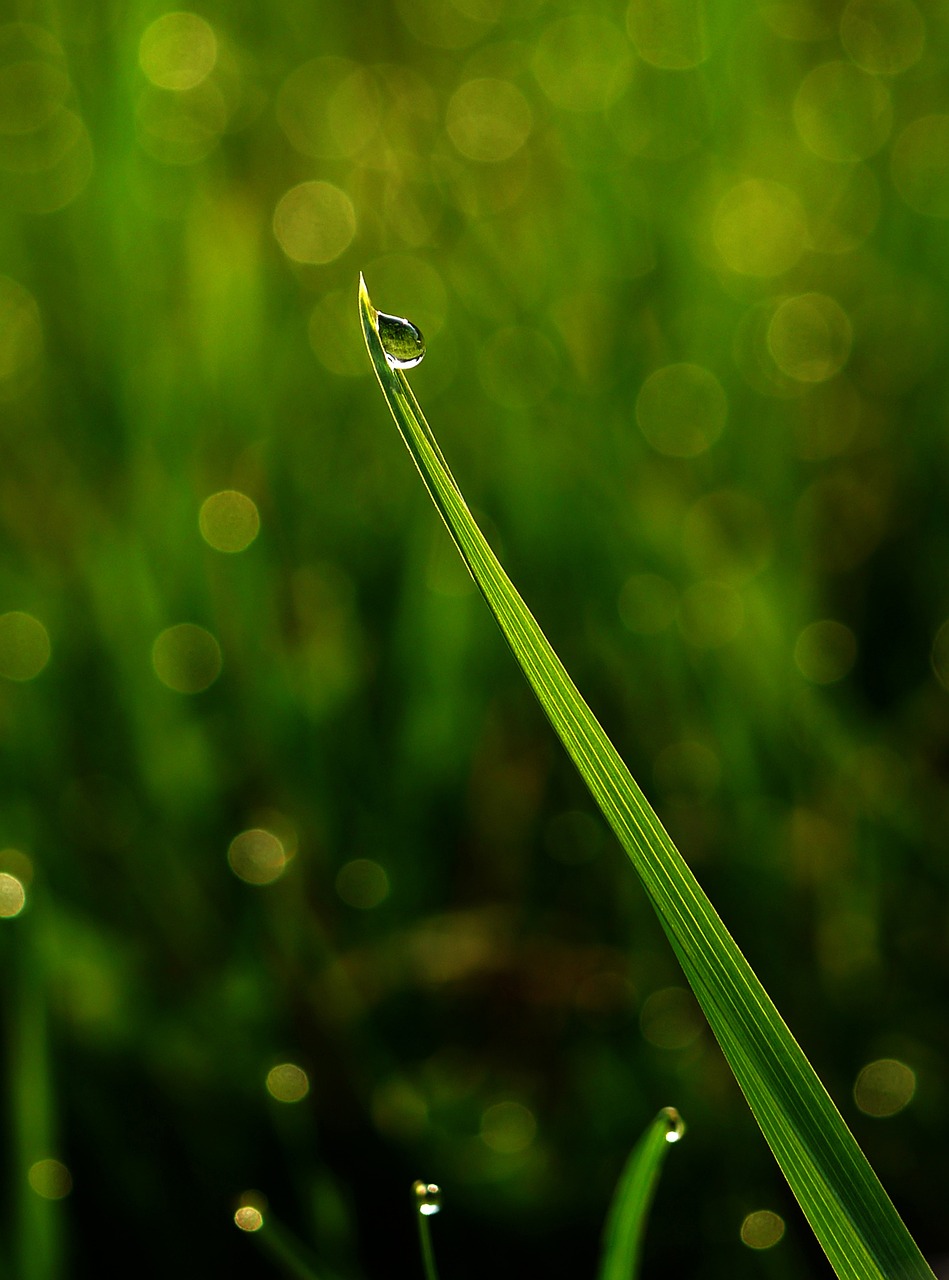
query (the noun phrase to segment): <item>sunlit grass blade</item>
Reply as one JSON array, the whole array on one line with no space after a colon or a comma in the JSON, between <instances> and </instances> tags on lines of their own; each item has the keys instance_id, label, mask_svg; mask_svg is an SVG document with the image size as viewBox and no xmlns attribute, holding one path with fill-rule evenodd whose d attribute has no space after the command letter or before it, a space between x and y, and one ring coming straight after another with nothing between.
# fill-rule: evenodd
<instances>
[{"instance_id":1,"label":"sunlit grass blade","mask_svg":"<svg viewBox=\"0 0 949 1280\"><path fill-rule=\"evenodd\" d=\"M666 1152L684 1134L684 1125L674 1108L662 1108L631 1152L618 1182L604 1228L601 1265L598 1280L633 1280L638 1273L639 1258L649 1212Z\"/></svg>"},{"instance_id":2,"label":"sunlit grass blade","mask_svg":"<svg viewBox=\"0 0 949 1280\"><path fill-rule=\"evenodd\" d=\"M440 514L550 721L633 864L714 1033L785 1176L840 1280L932 1280L932 1273L818 1077L608 738L604 733L485 540L447 466L403 374L389 365L376 329L374 308L361 280L359 302L362 327L372 364L400 433Z\"/></svg>"},{"instance_id":3,"label":"sunlit grass blade","mask_svg":"<svg viewBox=\"0 0 949 1280\"><path fill-rule=\"evenodd\" d=\"M419 1240L424 1280L439 1280L431 1235L430 1218L440 1211L441 1197L440 1189L436 1184L419 1181L414 1182L412 1189L413 1204L418 1222Z\"/></svg>"}]
</instances>

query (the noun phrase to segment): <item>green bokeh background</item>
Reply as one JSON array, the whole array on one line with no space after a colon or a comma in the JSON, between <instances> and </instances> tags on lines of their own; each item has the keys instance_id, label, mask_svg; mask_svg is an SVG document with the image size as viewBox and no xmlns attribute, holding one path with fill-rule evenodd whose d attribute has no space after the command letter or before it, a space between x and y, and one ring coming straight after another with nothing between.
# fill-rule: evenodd
<instances>
[{"instance_id":1,"label":"green bokeh background","mask_svg":"<svg viewBox=\"0 0 949 1280\"><path fill-rule=\"evenodd\" d=\"M677 1105L690 1131L668 1161L649 1232L644 1275L781 1278L828 1274L623 858L564 759L424 495L372 378L355 319L359 269L378 306L415 319L429 340L412 385L493 545L801 1042L930 1259L945 1255L949 764L949 445L949 13L923 0L719 0L389 0L203 4L185 26L154 4L14 1L0 35L0 869L26 886L26 909L1 923L3 1184L0 1274L25 1280L94 1276L117 1264L139 1277L287 1274L232 1219L249 1188L332 1274L419 1274L408 1186L418 1176L443 1184L446 1210L433 1222L443 1277L594 1274L598 1233L624 1155L660 1106ZM203 692L180 693L158 679L151 655L158 634L183 622L206 629L220 646L221 672ZM215 550L198 528L204 500L233 489L257 504L260 535L238 554ZM864 1115L852 1091L863 1066L893 1058L916 1073L913 1101L888 1119ZM292 856L273 884L247 885L229 867L230 842L255 827L273 832ZM761 1208L785 1217L785 1239L761 1254L740 1242L743 1217ZM66 1163L74 1186L61 1201L37 1196L26 1172L47 1157ZM311 1092L293 1105L270 1098L266 1073L287 1061L307 1071Z\"/></svg>"}]
</instances>

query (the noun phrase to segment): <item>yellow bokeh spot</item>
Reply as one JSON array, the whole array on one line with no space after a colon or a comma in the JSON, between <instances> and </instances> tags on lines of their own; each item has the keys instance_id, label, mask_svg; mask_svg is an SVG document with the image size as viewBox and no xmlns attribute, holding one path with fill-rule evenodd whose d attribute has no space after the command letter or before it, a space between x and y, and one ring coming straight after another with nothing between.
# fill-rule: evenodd
<instances>
[{"instance_id":1,"label":"yellow bokeh spot","mask_svg":"<svg viewBox=\"0 0 949 1280\"><path fill-rule=\"evenodd\" d=\"M879 183L872 169L862 162L844 166L822 161L814 157L814 166L804 185L804 196L808 211L810 231L810 247L818 252L839 254L851 252L865 240L874 229L879 218L882 201Z\"/></svg>"},{"instance_id":2,"label":"yellow bokeh spot","mask_svg":"<svg viewBox=\"0 0 949 1280\"><path fill-rule=\"evenodd\" d=\"M760 1210L747 1215L741 1225L740 1233L743 1243L752 1249L761 1250L769 1249L778 1243L785 1233L785 1222L779 1215L769 1210Z\"/></svg>"},{"instance_id":3,"label":"yellow bokeh spot","mask_svg":"<svg viewBox=\"0 0 949 1280\"><path fill-rule=\"evenodd\" d=\"M730 584L704 578L690 586L682 593L678 610L678 623L684 638L697 648L715 648L727 644L739 635L744 625L745 613L743 601L738 591Z\"/></svg>"},{"instance_id":4,"label":"yellow bokeh spot","mask_svg":"<svg viewBox=\"0 0 949 1280\"><path fill-rule=\"evenodd\" d=\"M49 123L66 100L70 87L69 77L61 67L31 58L9 63L0 69L0 135L22 135L40 129Z\"/></svg>"},{"instance_id":5,"label":"yellow bokeh spot","mask_svg":"<svg viewBox=\"0 0 949 1280\"><path fill-rule=\"evenodd\" d=\"M382 113L382 97L378 80L372 71L344 58L327 56L307 61L289 74L278 91L276 109L278 123L294 148L303 154L317 158L335 158L355 156L371 141L378 129Z\"/></svg>"},{"instance_id":6,"label":"yellow bokeh spot","mask_svg":"<svg viewBox=\"0 0 949 1280\"><path fill-rule=\"evenodd\" d=\"M208 688L217 678L221 671L222 661L220 648L214 636L202 627L187 622L165 629L155 640L152 650L152 664L158 678L169 688L179 693L196 694Z\"/></svg>"},{"instance_id":7,"label":"yellow bokeh spot","mask_svg":"<svg viewBox=\"0 0 949 1280\"><path fill-rule=\"evenodd\" d=\"M150 24L143 33L139 46L139 61L142 71L151 82L160 88L176 91L185 91L195 87L205 80L216 65L218 50L217 41L214 31L206 21L195 13L179 11L166 13Z\"/></svg>"},{"instance_id":8,"label":"yellow bokeh spot","mask_svg":"<svg viewBox=\"0 0 949 1280\"><path fill-rule=\"evenodd\" d=\"M310 1086L307 1074L303 1069L293 1063L285 1063L273 1067L268 1073L266 1079L266 1088L273 1098L284 1103L293 1103L301 1101L308 1094Z\"/></svg>"},{"instance_id":9,"label":"yellow bokeh spot","mask_svg":"<svg viewBox=\"0 0 949 1280\"><path fill-rule=\"evenodd\" d=\"M794 122L801 141L815 154L831 161L849 163L866 158L880 149L888 138L892 127L892 109L889 90L878 78L847 62L831 61L813 68L802 80L793 104Z\"/></svg>"},{"instance_id":10,"label":"yellow bokeh spot","mask_svg":"<svg viewBox=\"0 0 949 1280\"><path fill-rule=\"evenodd\" d=\"M199 514L199 529L206 542L216 550L229 553L237 553L247 548L257 536L260 526L258 509L252 499L237 491L227 490L210 495L202 504Z\"/></svg>"},{"instance_id":11,"label":"yellow bokeh spot","mask_svg":"<svg viewBox=\"0 0 949 1280\"><path fill-rule=\"evenodd\" d=\"M508 159L524 145L532 126L532 114L526 99L519 89L509 81L491 78L480 78L467 81L456 90L449 101L446 114L446 129L454 145L461 154L476 161L487 163L499 162Z\"/></svg>"},{"instance_id":12,"label":"yellow bokeh spot","mask_svg":"<svg viewBox=\"0 0 949 1280\"><path fill-rule=\"evenodd\" d=\"M509 1155L517 1154L527 1149L535 1139L537 1127L534 1115L528 1108L515 1101L502 1101L486 1108L481 1117L480 1136L485 1145L498 1154Z\"/></svg>"},{"instance_id":13,"label":"yellow bokeh spot","mask_svg":"<svg viewBox=\"0 0 949 1280\"><path fill-rule=\"evenodd\" d=\"M286 851L281 840L270 831L260 828L253 828L239 834L231 843L228 850L228 862L235 875L246 883L259 886L271 884L284 873L288 861Z\"/></svg>"},{"instance_id":14,"label":"yellow bokeh spot","mask_svg":"<svg viewBox=\"0 0 949 1280\"><path fill-rule=\"evenodd\" d=\"M658 452L668 456L683 458L695 457L706 451L719 437L723 429L727 413L727 401L719 380L705 367L689 363L677 363L655 370L642 385L636 403L636 418L645 437Z\"/></svg>"},{"instance_id":15,"label":"yellow bokeh spot","mask_svg":"<svg viewBox=\"0 0 949 1280\"><path fill-rule=\"evenodd\" d=\"M16 917L23 909L26 899L25 889L19 878L7 872L0 872L0 918L8 919Z\"/></svg>"},{"instance_id":16,"label":"yellow bokeh spot","mask_svg":"<svg viewBox=\"0 0 949 1280\"><path fill-rule=\"evenodd\" d=\"M868 1064L860 1071L854 1086L854 1098L857 1105L864 1114L877 1118L885 1118L896 1114L905 1108L916 1094L916 1075L910 1067L900 1061L891 1059L881 1059Z\"/></svg>"},{"instance_id":17,"label":"yellow bokeh spot","mask_svg":"<svg viewBox=\"0 0 949 1280\"><path fill-rule=\"evenodd\" d=\"M70 1193L73 1183L70 1171L62 1162L50 1158L35 1162L30 1168L27 1175L29 1184L36 1194L45 1199L54 1200L62 1199Z\"/></svg>"},{"instance_id":18,"label":"yellow bokeh spot","mask_svg":"<svg viewBox=\"0 0 949 1280\"><path fill-rule=\"evenodd\" d=\"M871 74L895 75L914 65L922 56L926 35L924 22L919 10L911 0L850 0L843 12L840 23L840 36L844 49L855 64Z\"/></svg>"},{"instance_id":19,"label":"yellow bokeh spot","mask_svg":"<svg viewBox=\"0 0 949 1280\"><path fill-rule=\"evenodd\" d=\"M384 868L378 863L370 859L358 858L345 864L337 874L335 884L337 893L341 900L351 907L364 910L373 908L381 904L388 896L390 889L388 876Z\"/></svg>"},{"instance_id":20,"label":"yellow bokeh spot","mask_svg":"<svg viewBox=\"0 0 949 1280\"><path fill-rule=\"evenodd\" d=\"M627 28L629 36L641 58L646 62L663 69L681 70L695 67L707 59L709 51L705 0L631 0L627 13Z\"/></svg>"},{"instance_id":21,"label":"yellow bokeh spot","mask_svg":"<svg viewBox=\"0 0 949 1280\"><path fill-rule=\"evenodd\" d=\"M17 376L34 364L42 350L43 340L39 309L31 293L16 281L0 274L0 396L4 389L4 384L12 383Z\"/></svg>"},{"instance_id":22,"label":"yellow bokeh spot","mask_svg":"<svg viewBox=\"0 0 949 1280\"><path fill-rule=\"evenodd\" d=\"M949 218L949 114L934 114L917 119L905 128L894 144L891 155L891 170L894 184L902 199L915 211L930 217Z\"/></svg>"},{"instance_id":23,"label":"yellow bokeh spot","mask_svg":"<svg viewBox=\"0 0 949 1280\"><path fill-rule=\"evenodd\" d=\"M0 676L15 682L26 682L37 676L48 663L51 652L49 636L44 625L29 613L13 611L0 615Z\"/></svg>"},{"instance_id":24,"label":"yellow bokeh spot","mask_svg":"<svg viewBox=\"0 0 949 1280\"><path fill-rule=\"evenodd\" d=\"M138 143L148 155L163 164L183 166L199 163L216 148L227 125L228 109L222 91L212 82L204 82L193 89L182 91L172 91L148 85L140 95L136 105L136 123Z\"/></svg>"},{"instance_id":25,"label":"yellow bokeh spot","mask_svg":"<svg viewBox=\"0 0 949 1280\"><path fill-rule=\"evenodd\" d=\"M473 0L451 4L444 0L396 0L396 7L405 26L418 41L437 48L455 50L467 47L483 36L492 22L500 15L500 4L495 0L481 0L480 5Z\"/></svg>"},{"instance_id":26,"label":"yellow bokeh spot","mask_svg":"<svg viewBox=\"0 0 949 1280\"><path fill-rule=\"evenodd\" d=\"M630 52L624 35L607 19L585 13L578 13L557 20L544 30L538 41L532 63L534 74L542 90L555 106L577 112L602 110L621 95L629 80Z\"/></svg>"},{"instance_id":27,"label":"yellow bokeh spot","mask_svg":"<svg viewBox=\"0 0 949 1280\"><path fill-rule=\"evenodd\" d=\"M689 1047L700 1037L705 1025L705 1020L691 992L681 987L669 987L654 992L645 1001L640 1013L640 1027L644 1038L656 1047L667 1050L681 1050Z\"/></svg>"},{"instance_id":28,"label":"yellow bokeh spot","mask_svg":"<svg viewBox=\"0 0 949 1280\"><path fill-rule=\"evenodd\" d=\"M738 274L770 279L784 273L797 263L806 247L808 235L805 213L799 198L790 188L772 181L749 179L737 184L723 195L714 212L712 223L712 234L715 245L725 264Z\"/></svg>"},{"instance_id":29,"label":"yellow bokeh spot","mask_svg":"<svg viewBox=\"0 0 949 1280\"><path fill-rule=\"evenodd\" d=\"M818 293L808 293L786 299L776 308L768 330L768 345L776 364L787 375L799 382L816 383L826 381L841 369L849 356L852 342L852 326L846 313L832 297Z\"/></svg>"},{"instance_id":30,"label":"yellow bokeh spot","mask_svg":"<svg viewBox=\"0 0 949 1280\"><path fill-rule=\"evenodd\" d=\"M797 638L794 648L794 661L804 677L813 683L825 685L837 682L848 674L857 659L857 642L853 630L842 623L830 619L813 622L803 629Z\"/></svg>"},{"instance_id":31,"label":"yellow bokeh spot","mask_svg":"<svg viewBox=\"0 0 949 1280\"><path fill-rule=\"evenodd\" d=\"M665 630L675 619L678 600L675 588L667 579L652 573L634 574L628 579L621 590L618 601L618 611L624 626L630 631L638 634L653 635Z\"/></svg>"},{"instance_id":32,"label":"yellow bokeh spot","mask_svg":"<svg viewBox=\"0 0 949 1280\"><path fill-rule=\"evenodd\" d=\"M355 212L351 200L342 190L330 183L321 181L308 181L291 188L276 205L273 221L274 234L286 255L295 261L308 264L325 264L338 258L350 245L356 230Z\"/></svg>"},{"instance_id":33,"label":"yellow bokeh spot","mask_svg":"<svg viewBox=\"0 0 949 1280\"><path fill-rule=\"evenodd\" d=\"M234 1222L238 1228L246 1232L255 1232L261 1229L264 1224L263 1216L259 1209L251 1205L241 1205L234 1214Z\"/></svg>"}]
</instances>

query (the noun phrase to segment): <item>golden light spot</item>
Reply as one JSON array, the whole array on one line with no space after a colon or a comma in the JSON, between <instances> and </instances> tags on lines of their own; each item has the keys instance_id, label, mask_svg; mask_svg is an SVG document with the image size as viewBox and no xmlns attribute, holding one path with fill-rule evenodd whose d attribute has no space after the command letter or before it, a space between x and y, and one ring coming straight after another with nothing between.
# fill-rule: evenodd
<instances>
[{"instance_id":1,"label":"golden light spot","mask_svg":"<svg viewBox=\"0 0 949 1280\"><path fill-rule=\"evenodd\" d=\"M413 36L422 43L442 49L456 50L469 46L481 37L500 13L499 7L484 0L478 6L471 0L463 4L449 4L444 0L395 0L401 20Z\"/></svg>"},{"instance_id":2,"label":"golden light spot","mask_svg":"<svg viewBox=\"0 0 949 1280\"><path fill-rule=\"evenodd\" d=\"M208 688L219 676L222 664L220 647L214 636L202 627L188 623L181 623L168 628L159 634L152 647L152 663L157 677L169 688L182 694L196 694Z\"/></svg>"},{"instance_id":3,"label":"golden light spot","mask_svg":"<svg viewBox=\"0 0 949 1280\"><path fill-rule=\"evenodd\" d=\"M820 252L839 254L851 252L869 236L877 224L882 201L879 183L873 171L867 164L859 163L845 166L822 162L815 156L813 173L805 184L804 194L809 214L810 247Z\"/></svg>"},{"instance_id":4,"label":"golden light spot","mask_svg":"<svg viewBox=\"0 0 949 1280\"><path fill-rule=\"evenodd\" d=\"M934 673L942 686L949 692L949 618L940 627L933 641L931 652L931 662Z\"/></svg>"},{"instance_id":5,"label":"golden light spot","mask_svg":"<svg viewBox=\"0 0 949 1280\"><path fill-rule=\"evenodd\" d=\"M234 1221L237 1227L243 1231L250 1232L255 1232L261 1229L264 1224L263 1216L259 1209L251 1205L243 1205L236 1210L234 1217Z\"/></svg>"},{"instance_id":6,"label":"golden light spot","mask_svg":"<svg viewBox=\"0 0 949 1280\"><path fill-rule=\"evenodd\" d=\"M747 1215L741 1225L740 1233L743 1243L749 1247L758 1250L769 1249L778 1243L785 1233L785 1222L780 1216L770 1210L760 1210Z\"/></svg>"},{"instance_id":7,"label":"golden light spot","mask_svg":"<svg viewBox=\"0 0 949 1280\"><path fill-rule=\"evenodd\" d=\"M728 489L707 494L694 503L685 516L682 526L682 544L684 553L693 570L705 577L738 585L745 583L762 571L770 561L772 548L771 521L762 503L740 490Z\"/></svg>"},{"instance_id":8,"label":"golden light spot","mask_svg":"<svg viewBox=\"0 0 949 1280\"><path fill-rule=\"evenodd\" d=\"M738 274L766 278L781 275L797 263L805 249L808 237L806 217L798 196L788 187L772 181L749 179L737 184L724 194L714 211L712 229L714 243L725 264Z\"/></svg>"},{"instance_id":9,"label":"golden light spot","mask_svg":"<svg viewBox=\"0 0 949 1280\"><path fill-rule=\"evenodd\" d=\"M427 1183L421 1180L414 1181L412 1189L415 1197L418 1212L423 1216L432 1216L440 1212L441 1204L441 1189L436 1183Z\"/></svg>"},{"instance_id":10,"label":"golden light spot","mask_svg":"<svg viewBox=\"0 0 949 1280\"><path fill-rule=\"evenodd\" d=\"M246 883L259 886L271 884L281 876L286 869L287 858L283 843L271 832L258 827L240 833L230 844L227 855L229 864L235 875Z\"/></svg>"},{"instance_id":11,"label":"golden light spot","mask_svg":"<svg viewBox=\"0 0 949 1280\"><path fill-rule=\"evenodd\" d=\"M686 589L680 600L678 612L678 623L684 638L696 648L714 648L727 644L739 635L744 625L745 611L740 593L729 584L710 580L700 580Z\"/></svg>"},{"instance_id":12,"label":"golden light spot","mask_svg":"<svg viewBox=\"0 0 949 1280\"><path fill-rule=\"evenodd\" d=\"M341 900L348 905L357 909L366 910L379 906L388 896L390 889L389 879L385 869L378 863L368 858L357 858L345 864L337 874L335 882L336 891Z\"/></svg>"},{"instance_id":13,"label":"golden light spot","mask_svg":"<svg viewBox=\"0 0 949 1280\"><path fill-rule=\"evenodd\" d=\"M0 676L15 682L26 682L36 677L45 667L50 659L51 647L47 630L36 618L25 612L13 611L0 615Z\"/></svg>"},{"instance_id":14,"label":"golden light spot","mask_svg":"<svg viewBox=\"0 0 949 1280\"><path fill-rule=\"evenodd\" d=\"M70 80L64 69L46 62L30 59L11 63L0 68L0 134L25 134L39 129L48 124L64 103L70 90Z\"/></svg>"},{"instance_id":15,"label":"golden light spot","mask_svg":"<svg viewBox=\"0 0 949 1280\"><path fill-rule=\"evenodd\" d=\"M537 330L526 326L511 326L498 330L487 339L481 350L478 366L481 381L488 396L498 404L513 409L530 407L543 401L552 390L558 378L559 364L555 350L549 340Z\"/></svg>"},{"instance_id":16,"label":"golden light spot","mask_svg":"<svg viewBox=\"0 0 949 1280\"><path fill-rule=\"evenodd\" d=\"M618 611L624 626L631 632L647 635L657 634L666 629L675 619L678 599L674 586L666 579L651 573L631 575L621 590L618 601Z\"/></svg>"},{"instance_id":17,"label":"golden light spot","mask_svg":"<svg viewBox=\"0 0 949 1280\"><path fill-rule=\"evenodd\" d=\"M183 91L195 88L212 72L217 60L218 48L215 33L209 24L194 12L168 12L147 26L139 42L139 63L146 77L157 87L174 91Z\"/></svg>"},{"instance_id":18,"label":"golden light spot","mask_svg":"<svg viewBox=\"0 0 949 1280\"><path fill-rule=\"evenodd\" d=\"M852 326L846 313L832 297L818 293L809 293L786 299L775 310L768 331L768 345L777 366L786 374L797 381L813 383L826 381L841 369L849 356L852 342Z\"/></svg>"},{"instance_id":19,"label":"golden light spot","mask_svg":"<svg viewBox=\"0 0 949 1280\"><path fill-rule=\"evenodd\" d=\"M56 1200L64 1198L72 1191L73 1181L69 1169L61 1162L55 1159L44 1159L34 1163L30 1168L27 1175L29 1184L36 1194L45 1199Z\"/></svg>"},{"instance_id":20,"label":"golden light spot","mask_svg":"<svg viewBox=\"0 0 949 1280\"><path fill-rule=\"evenodd\" d=\"M630 71L630 52L624 35L607 19L579 12L555 21L543 31L538 41L532 62L533 72L543 92L555 106L572 111L582 112L602 110L620 96L627 84Z\"/></svg>"},{"instance_id":21,"label":"golden light spot","mask_svg":"<svg viewBox=\"0 0 949 1280\"><path fill-rule=\"evenodd\" d=\"M653 766L653 774L657 787L664 793L685 799L702 801L706 800L713 794L719 783L721 774L721 766L718 756L710 749L697 741L683 741L669 744L656 756Z\"/></svg>"},{"instance_id":22,"label":"golden light spot","mask_svg":"<svg viewBox=\"0 0 949 1280\"><path fill-rule=\"evenodd\" d=\"M26 894L22 882L15 876L6 872L0 872L0 918L6 919L13 918L20 914L25 904Z\"/></svg>"},{"instance_id":23,"label":"golden light spot","mask_svg":"<svg viewBox=\"0 0 949 1280\"><path fill-rule=\"evenodd\" d=\"M784 39L799 42L814 42L831 38L834 33L833 23L826 7L826 0L765 0L759 5L762 17L775 33Z\"/></svg>"},{"instance_id":24,"label":"golden light spot","mask_svg":"<svg viewBox=\"0 0 949 1280\"><path fill-rule=\"evenodd\" d=\"M701 1035L705 1025L705 1020L691 992L681 987L674 986L659 990L651 994L644 1003L640 1013L640 1027L644 1038L657 1047L666 1050L680 1050L690 1047Z\"/></svg>"},{"instance_id":25,"label":"golden light spot","mask_svg":"<svg viewBox=\"0 0 949 1280\"><path fill-rule=\"evenodd\" d=\"M356 232L355 212L351 200L342 190L330 183L321 181L307 181L292 188L281 198L276 207L273 220L274 233L281 247L288 257L300 263L325 264L336 259L348 248Z\"/></svg>"},{"instance_id":26,"label":"golden light spot","mask_svg":"<svg viewBox=\"0 0 949 1280\"><path fill-rule=\"evenodd\" d=\"M906 127L894 143L891 155L891 172L897 191L906 204L921 214L938 218L949 218L949 115L933 114L918 119Z\"/></svg>"},{"instance_id":27,"label":"golden light spot","mask_svg":"<svg viewBox=\"0 0 949 1280\"><path fill-rule=\"evenodd\" d=\"M273 1067L268 1073L266 1079L266 1088L273 1098L284 1103L293 1103L301 1101L308 1094L310 1086L307 1074L303 1069L292 1063L285 1063Z\"/></svg>"},{"instance_id":28,"label":"golden light spot","mask_svg":"<svg viewBox=\"0 0 949 1280\"><path fill-rule=\"evenodd\" d=\"M293 147L303 154L316 158L353 157L369 144L378 131L383 105L379 81L373 72L348 59L327 56L308 61L289 74L278 91L276 109L278 123Z\"/></svg>"},{"instance_id":29,"label":"golden light spot","mask_svg":"<svg viewBox=\"0 0 949 1280\"><path fill-rule=\"evenodd\" d=\"M532 114L524 95L509 81L491 78L468 80L456 90L449 101L446 114L446 129L457 150L468 158L485 163L495 163L508 159L524 145L532 126Z\"/></svg>"},{"instance_id":30,"label":"golden light spot","mask_svg":"<svg viewBox=\"0 0 949 1280\"><path fill-rule=\"evenodd\" d=\"M635 412L638 423L645 437L658 452L671 457L687 458L696 457L711 447L723 430L727 414L727 401L719 380L707 368L689 363L676 363L655 370L644 382L637 397Z\"/></svg>"},{"instance_id":31,"label":"golden light spot","mask_svg":"<svg viewBox=\"0 0 949 1280\"><path fill-rule=\"evenodd\" d=\"M833 60L813 68L802 80L793 104L793 117L800 140L816 154L831 161L849 163L867 158L880 149L889 136L892 125L892 109L889 90L879 79L846 62Z\"/></svg>"},{"instance_id":32,"label":"golden light spot","mask_svg":"<svg viewBox=\"0 0 949 1280\"><path fill-rule=\"evenodd\" d=\"M906 1107L914 1097L917 1083L915 1072L907 1065L897 1060L881 1059L867 1065L859 1072L854 1088L854 1098L859 1109L867 1115L878 1118L885 1118L896 1114Z\"/></svg>"},{"instance_id":33,"label":"golden light spot","mask_svg":"<svg viewBox=\"0 0 949 1280\"><path fill-rule=\"evenodd\" d=\"M537 1127L534 1115L528 1108L515 1101L502 1101L486 1108L481 1117L480 1136L485 1145L498 1154L509 1155L517 1154L527 1149L535 1139Z\"/></svg>"},{"instance_id":34,"label":"golden light spot","mask_svg":"<svg viewBox=\"0 0 949 1280\"><path fill-rule=\"evenodd\" d=\"M140 94L136 104L136 123L138 143L148 155L163 164L185 166L198 163L208 157L219 143L227 124L228 114L226 102L218 86L208 81L191 90L179 91L164 90L150 85Z\"/></svg>"},{"instance_id":35,"label":"golden light spot","mask_svg":"<svg viewBox=\"0 0 949 1280\"><path fill-rule=\"evenodd\" d=\"M825 685L837 682L848 674L856 661L857 643L853 630L842 623L832 620L821 620L810 624L802 630L797 638L794 649L794 661L804 677L813 683Z\"/></svg>"},{"instance_id":36,"label":"golden light spot","mask_svg":"<svg viewBox=\"0 0 949 1280\"><path fill-rule=\"evenodd\" d=\"M259 514L255 503L240 491L226 490L210 495L202 504L199 514L199 529L206 542L216 550L229 553L241 552L249 546L257 536L260 526Z\"/></svg>"},{"instance_id":37,"label":"golden light spot","mask_svg":"<svg viewBox=\"0 0 949 1280\"><path fill-rule=\"evenodd\" d=\"M912 0L850 0L843 12L840 23L841 43L852 61L870 74L895 75L914 65L921 57L925 43L925 27L922 16Z\"/></svg>"},{"instance_id":38,"label":"golden light spot","mask_svg":"<svg viewBox=\"0 0 949 1280\"><path fill-rule=\"evenodd\" d=\"M704 0L631 0L627 12L627 31L640 57L646 62L663 69L681 70L695 67L706 60L709 55L709 44Z\"/></svg>"},{"instance_id":39,"label":"golden light spot","mask_svg":"<svg viewBox=\"0 0 949 1280\"><path fill-rule=\"evenodd\" d=\"M4 383L13 392L20 375L34 365L42 350L43 340L39 309L31 293L16 281L0 274L0 395L4 394Z\"/></svg>"}]
</instances>

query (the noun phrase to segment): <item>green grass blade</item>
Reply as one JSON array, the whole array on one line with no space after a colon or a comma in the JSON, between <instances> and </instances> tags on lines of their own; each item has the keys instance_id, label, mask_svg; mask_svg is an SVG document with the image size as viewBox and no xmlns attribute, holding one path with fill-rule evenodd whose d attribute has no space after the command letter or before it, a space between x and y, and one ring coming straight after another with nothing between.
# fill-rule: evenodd
<instances>
[{"instance_id":1,"label":"green grass blade","mask_svg":"<svg viewBox=\"0 0 949 1280\"><path fill-rule=\"evenodd\" d=\"M633 1280L638 1273L639 1256L648 1216L665 1155L670 1145L678 1141L684 1132L684 1126L674 1108L665 1108L660 1111L631 1152L617 1185L604 1228L602 1256L598 1280Z\"/></svg>"},{"instance_id":2,"label":"green grass blade","mask_svg":"<svg viewBox=\"0 0 949 1280\"><path fill-rule=\"evenodd\" d=\"M933 1280L933 1274L822 1084L770 999L500 565L477 526L402 373L389 366L376 329L374 310L362 280L358 306L370 358L395 422L433 500L550 721L631 860L673 948L776 1159L838 1276L845 1280Z\"/></svg>"}]
</instances>

